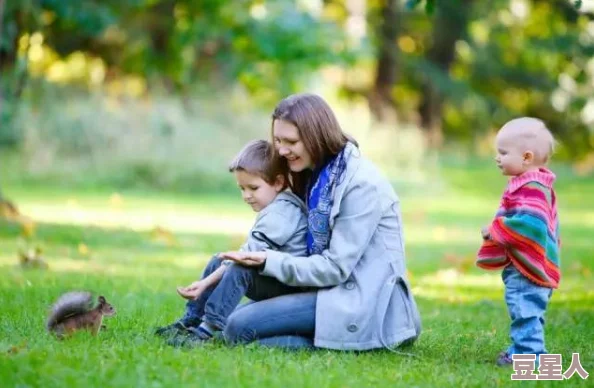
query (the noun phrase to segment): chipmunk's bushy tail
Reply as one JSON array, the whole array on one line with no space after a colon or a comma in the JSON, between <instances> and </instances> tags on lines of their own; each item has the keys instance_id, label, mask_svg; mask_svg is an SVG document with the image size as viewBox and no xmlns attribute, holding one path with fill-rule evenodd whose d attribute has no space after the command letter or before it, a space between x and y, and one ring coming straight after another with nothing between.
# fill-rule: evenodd
<instances>
[{"instance_id":1,"label":"chipmunk's bushy tail","mask_svg":"<svg viewBox=\"0 0 594 388\"><path fill-rule=\"evenodd\" d=\"M47 321L47 329L52 332L57 326L67 318L84 313L92 308L92 295L88 292L74 291L62 295L53 306Z\"/></svg>"}]
</instances>

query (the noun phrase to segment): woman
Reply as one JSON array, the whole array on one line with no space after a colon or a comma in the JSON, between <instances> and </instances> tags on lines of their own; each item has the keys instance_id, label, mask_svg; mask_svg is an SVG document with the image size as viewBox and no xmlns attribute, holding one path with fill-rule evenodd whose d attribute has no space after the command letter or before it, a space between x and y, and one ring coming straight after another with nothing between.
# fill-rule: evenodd
<instances>
[{"instance_id":1,"label":"woman","mask_svg":"<svg viewBox=\"0 0 594 388\"><path fill-rule=\"evenodd\" d=\"M261 252L226 252L222 256L244 266L257 267L262 274L275 278L289 286L304 287L304 292L252 303L239 308L229 317L224 336L231 343L259 342L266 345L289 347L316 347L345 350L361 350L396 346L404 342L412 342L419 336L421 329L419 314L406 277L402 224L398 198L387 180L372 163L362 157L356 143L343 132L333 112L321 97L309 93L288 96L277 105L272 117L272 136L277 154L288 162L293 190L305 199L308 209L308 257L296 257L272 250Z\"/></svg>"}]
</instances>

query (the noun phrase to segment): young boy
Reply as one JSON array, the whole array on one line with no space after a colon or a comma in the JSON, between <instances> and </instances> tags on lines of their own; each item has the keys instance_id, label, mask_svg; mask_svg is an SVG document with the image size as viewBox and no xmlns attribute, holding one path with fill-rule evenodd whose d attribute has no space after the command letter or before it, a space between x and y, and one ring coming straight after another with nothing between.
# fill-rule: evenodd
<instances>
[{"instance_id":1,"label":"young boy","mask_svg":"<svg viewBox=\"0 0 594 388\"><path fill-rule=\"evenodd\" d=\"M247 251L262 251L266 249L273 249L304 257L307 253L306 235L307 223L304 203L294 194L286 190L286 181L277 161L272 160L273 149L271 144L263 140L257 140L249 143L243 148L230 165L229 169L235 176L244 200L258 215L245 243L240 249ZM224 329L227 317L234 311L243 296L247 296L253 300L263 300L286 294L302 291L301 288L288 286L273 278L260 275L257 270L224 261L215 255L208 264L201 279L186 287L178 287L177 291L183 297L191 300L187 303L184 317L170 325L156 329L156 335L171 336L169 343L174 346L195 345L211 339L214 333Z\"/></svg>"},{"instance_id":2,"label":"young boy","mask_svg":"<svg viewBox=\"0 0 594 388\"><path fill-rule=\"evenodd\" d=\"M495 160L502 173L510 178L493 222L482 229L483 243L478 253L477 265L488 270L503 269L502 276L505 288L505 299L511 320L510 336L512 343L506 351L500 354L497 361L498 366L512 364L512 354L535 354L537 363L540 354L546 353L544 338L544 317L553 289L558 288L560 278L559 251L560 244L556 200L553 184L556 176L545 167L554 149L554 138L543 122L537 119L525 117L509 121L501 128L496 137L497 155Z\"/></svg>"}]
</instances>

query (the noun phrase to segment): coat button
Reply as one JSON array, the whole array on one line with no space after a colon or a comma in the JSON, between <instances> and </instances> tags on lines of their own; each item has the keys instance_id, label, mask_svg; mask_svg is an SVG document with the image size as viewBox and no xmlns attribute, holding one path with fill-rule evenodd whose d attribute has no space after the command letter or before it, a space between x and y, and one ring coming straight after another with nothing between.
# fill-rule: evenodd
<instances>
[{"instance_id":1,"label":"coat button","mask_svg":"<svg viewBox=\"0 0 594 388\"><path fill-rule=\"evenodd\" d=\"M350 281L346 283L345 286L347 290L353 290L355 287L355 283L351 281Z\"/></svg>"},{"instance_id":2,"label":"coat button","mask_svg":"<svg viewBox=\"0 0 594 388\"><path fill-rule=\"evenodd\" d=\"M351 325L348 325L347 330L352 333L357 331L358 329L357 325L353 324L349 324Z\"/></svg>"}]
</instances>

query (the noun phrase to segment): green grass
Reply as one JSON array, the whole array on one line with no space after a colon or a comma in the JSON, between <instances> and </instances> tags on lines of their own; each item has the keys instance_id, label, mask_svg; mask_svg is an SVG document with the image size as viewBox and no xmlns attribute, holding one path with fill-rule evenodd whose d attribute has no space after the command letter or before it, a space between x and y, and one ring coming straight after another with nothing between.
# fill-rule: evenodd
<instances>
[{"instance_id":1,"label":"green grass","mask_svg":"<svg viewBox=\"0 0 594 388\"><path fill-rule=\"evenodd\" d=\"M76 190L11 184L3 190L38 222L32 242L43 247L50 270L23 270L17 264L16 251L25 243L16 224L0 222L0 387L54 387L95 386L124 387L236 386L329 387L394 386L514 386L522 383L510 381L511 370L494 367L494 356L507 345L508 321L499 273L482 272L473 266L474 255L480 242L480 227L490 220L505 182L491 166L471 168L465 165L443 170L444 187L436 191L415 192L401 187L406 239L408 267L425 328L417 344L405 350L416 357L408 357L386 351L351 353L331 351L295 352L261 348L254 345L231 348L215 343L196 350L181 350L168 347L151 333L154 327L171 321L179 315L184 305L174 292L175 286L193 281L213 252L238 247L254 215L243 206L238 196L186 195L158 192L125 192ZM561 288L555 292L547 315L546 338L549 351L563 355L563 371L568 367L572 352L579 352L583 367L594 374L594 297L592 236L594 231L593 179L561 176L558 187L563 238ZM106 321L108 329L95 338L83 332L66 341L57 341L43 330L48 307L63 292L80 288L104 295L117 309L118 315ZM588 386L592 376L584 382L576 374L562 386ZM169 230L175 237L152 232L156 225ZM548 386L556 382L537 381L538 386Z\"/></svg>"}]
</instances>

